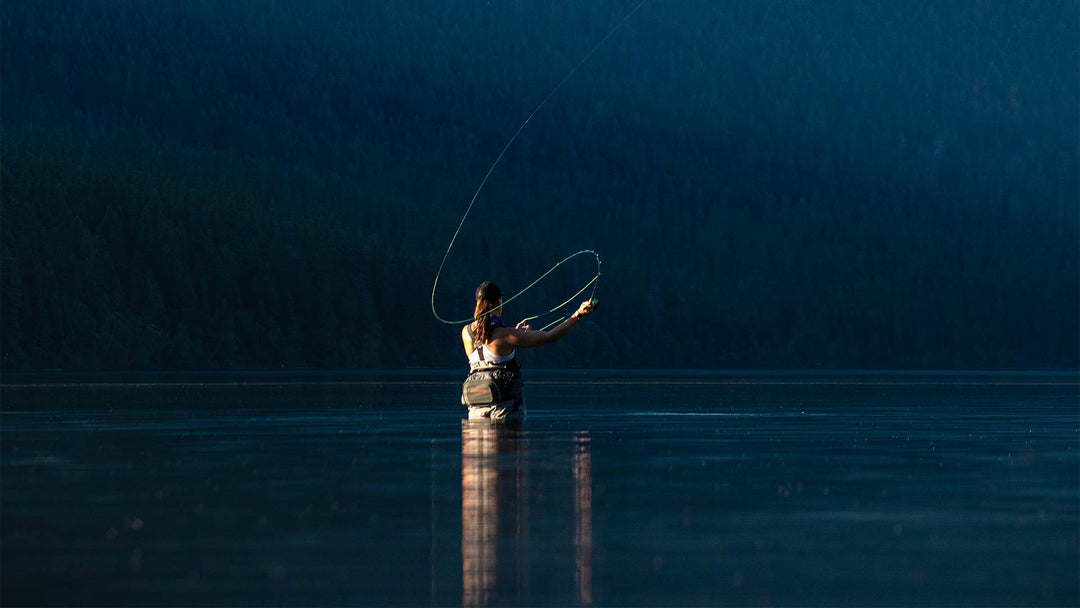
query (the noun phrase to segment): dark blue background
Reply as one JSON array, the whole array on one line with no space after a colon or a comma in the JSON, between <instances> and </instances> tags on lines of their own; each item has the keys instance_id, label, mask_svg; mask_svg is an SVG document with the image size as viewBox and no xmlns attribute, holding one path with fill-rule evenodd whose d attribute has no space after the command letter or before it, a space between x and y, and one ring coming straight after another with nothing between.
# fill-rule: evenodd
<instances>
[{"instance_id":1,"label":"dark blue background","mask_svg":"<svg viewBox=\"0 0 1080 608\"><path fill-rule=\"evenodd\" d=\"M434 305L447 319L469 317L474 285L492 279L511 294L573 250L596 248L604 259L600 311L568 340L527 357L533 367L1074 368L1078 365L1078 91L1077 4L1063 2L649 2L613 34L532 120L491 177L445 268ZM3 369L385 368L458 365L456 329L437 325L428 309L435 269L466 206L497 154L537 104L638 3L625 1L531 3L463 0L410 3L98 0L79 2L32 0L8 4L0 17L2 149L0 353ZM588 262L562 268L506 312L514 320L558 304L593 274Z\"/></svg>"}]
</instances>

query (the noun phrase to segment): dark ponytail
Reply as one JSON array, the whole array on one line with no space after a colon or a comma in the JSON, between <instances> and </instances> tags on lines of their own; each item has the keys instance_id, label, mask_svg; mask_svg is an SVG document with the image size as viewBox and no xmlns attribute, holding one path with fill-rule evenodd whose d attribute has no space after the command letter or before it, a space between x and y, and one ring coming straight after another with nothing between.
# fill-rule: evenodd
<instances>
[{"instance_id":1,"label":"dark ponytail","mask_svg":"<svg viewBox=\"0 0 1080 608\"><path fill-rule=\"evenodd\" d=\"M474 320L472 325L475 342L479 345L486 345L491 338L492 331L494 324L490 312L497 308L502 297L501 291L495 283L484 282L476 290L476 302L474 312Z\"/></svg>"}]
</instances>

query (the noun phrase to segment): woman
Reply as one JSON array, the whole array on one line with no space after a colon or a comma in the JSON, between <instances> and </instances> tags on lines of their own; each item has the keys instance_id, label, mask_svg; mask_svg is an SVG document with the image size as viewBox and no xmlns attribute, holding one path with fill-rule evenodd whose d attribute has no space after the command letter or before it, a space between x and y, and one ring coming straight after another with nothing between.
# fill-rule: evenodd
<instances>
[{"instance_id":1,"label":"woman","mask_svg":"<svg viewBox=\"0 0 1080 608\"><path fill-rule=\"evenodd\" d=\"M581 319L594 311L594 301L582 302L577 311L553 329L545 331L533 331L522 321L513 329L504 327L499 317L502 313L502 292L494 283L484 282L476 289L475 300L474 321L463 328L461 334L462 342L470 363L470 373L463 385L462 404L468 407L469 418L503 419L513 414L523 413L522 384L520 368L516 359L516 348L532 348L555 342L568 333Z\"/></svg>"}]
</instances>

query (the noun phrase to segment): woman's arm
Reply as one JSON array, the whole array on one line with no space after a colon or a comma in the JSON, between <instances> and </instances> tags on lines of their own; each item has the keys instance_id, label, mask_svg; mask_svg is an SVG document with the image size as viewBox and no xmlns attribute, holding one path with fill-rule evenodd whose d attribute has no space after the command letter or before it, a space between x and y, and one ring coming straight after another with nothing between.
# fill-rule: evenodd
<instances>
[{"instance_id":1,"label":"woman's arm","mask_svg":"<svg viewBox=\"0 0 1080 608\"><path fill-rule=\"evenodd\" d=\"M564 336L585 316L591 313L595 307L590 300L581 304L576 312L553 329L544 331L531 331L523 329L500 329L494 342L502 342L517 348L533 348L556 342Z\"/></svg>"}]
</instances>

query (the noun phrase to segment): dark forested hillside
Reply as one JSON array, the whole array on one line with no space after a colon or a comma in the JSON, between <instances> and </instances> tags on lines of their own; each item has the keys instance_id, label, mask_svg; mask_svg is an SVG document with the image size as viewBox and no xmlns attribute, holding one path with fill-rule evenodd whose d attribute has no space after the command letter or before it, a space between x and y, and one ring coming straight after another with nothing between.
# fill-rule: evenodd
<instances>
[{"instance_id":1,"label":"dark forested hillside","mask_svg":"<svg viewBox=\"0 0 1080 608\"><path fill-rule=\"evenodd\" d=\"M655 1L645 4L535 115L488 182L448 262L434 304L450 318L469 316L473 285L491 279L513 292L574 250L594 248L604 257L600 312L565 341L527 356L528 365L587 367L1076 367L1080 362L1079 10L1075 2ZM430 313L431 281L462 212L502 147L540 101L638 2L621 0L531 2L468 0L409 3L258 1L28 0L0 10L0 353L3 369L333 368L459 365L456 329L437 323ZM592 275L586 262L564 267L508 314L513 318L546 310Z\"/></svg>"}]
</instances>

